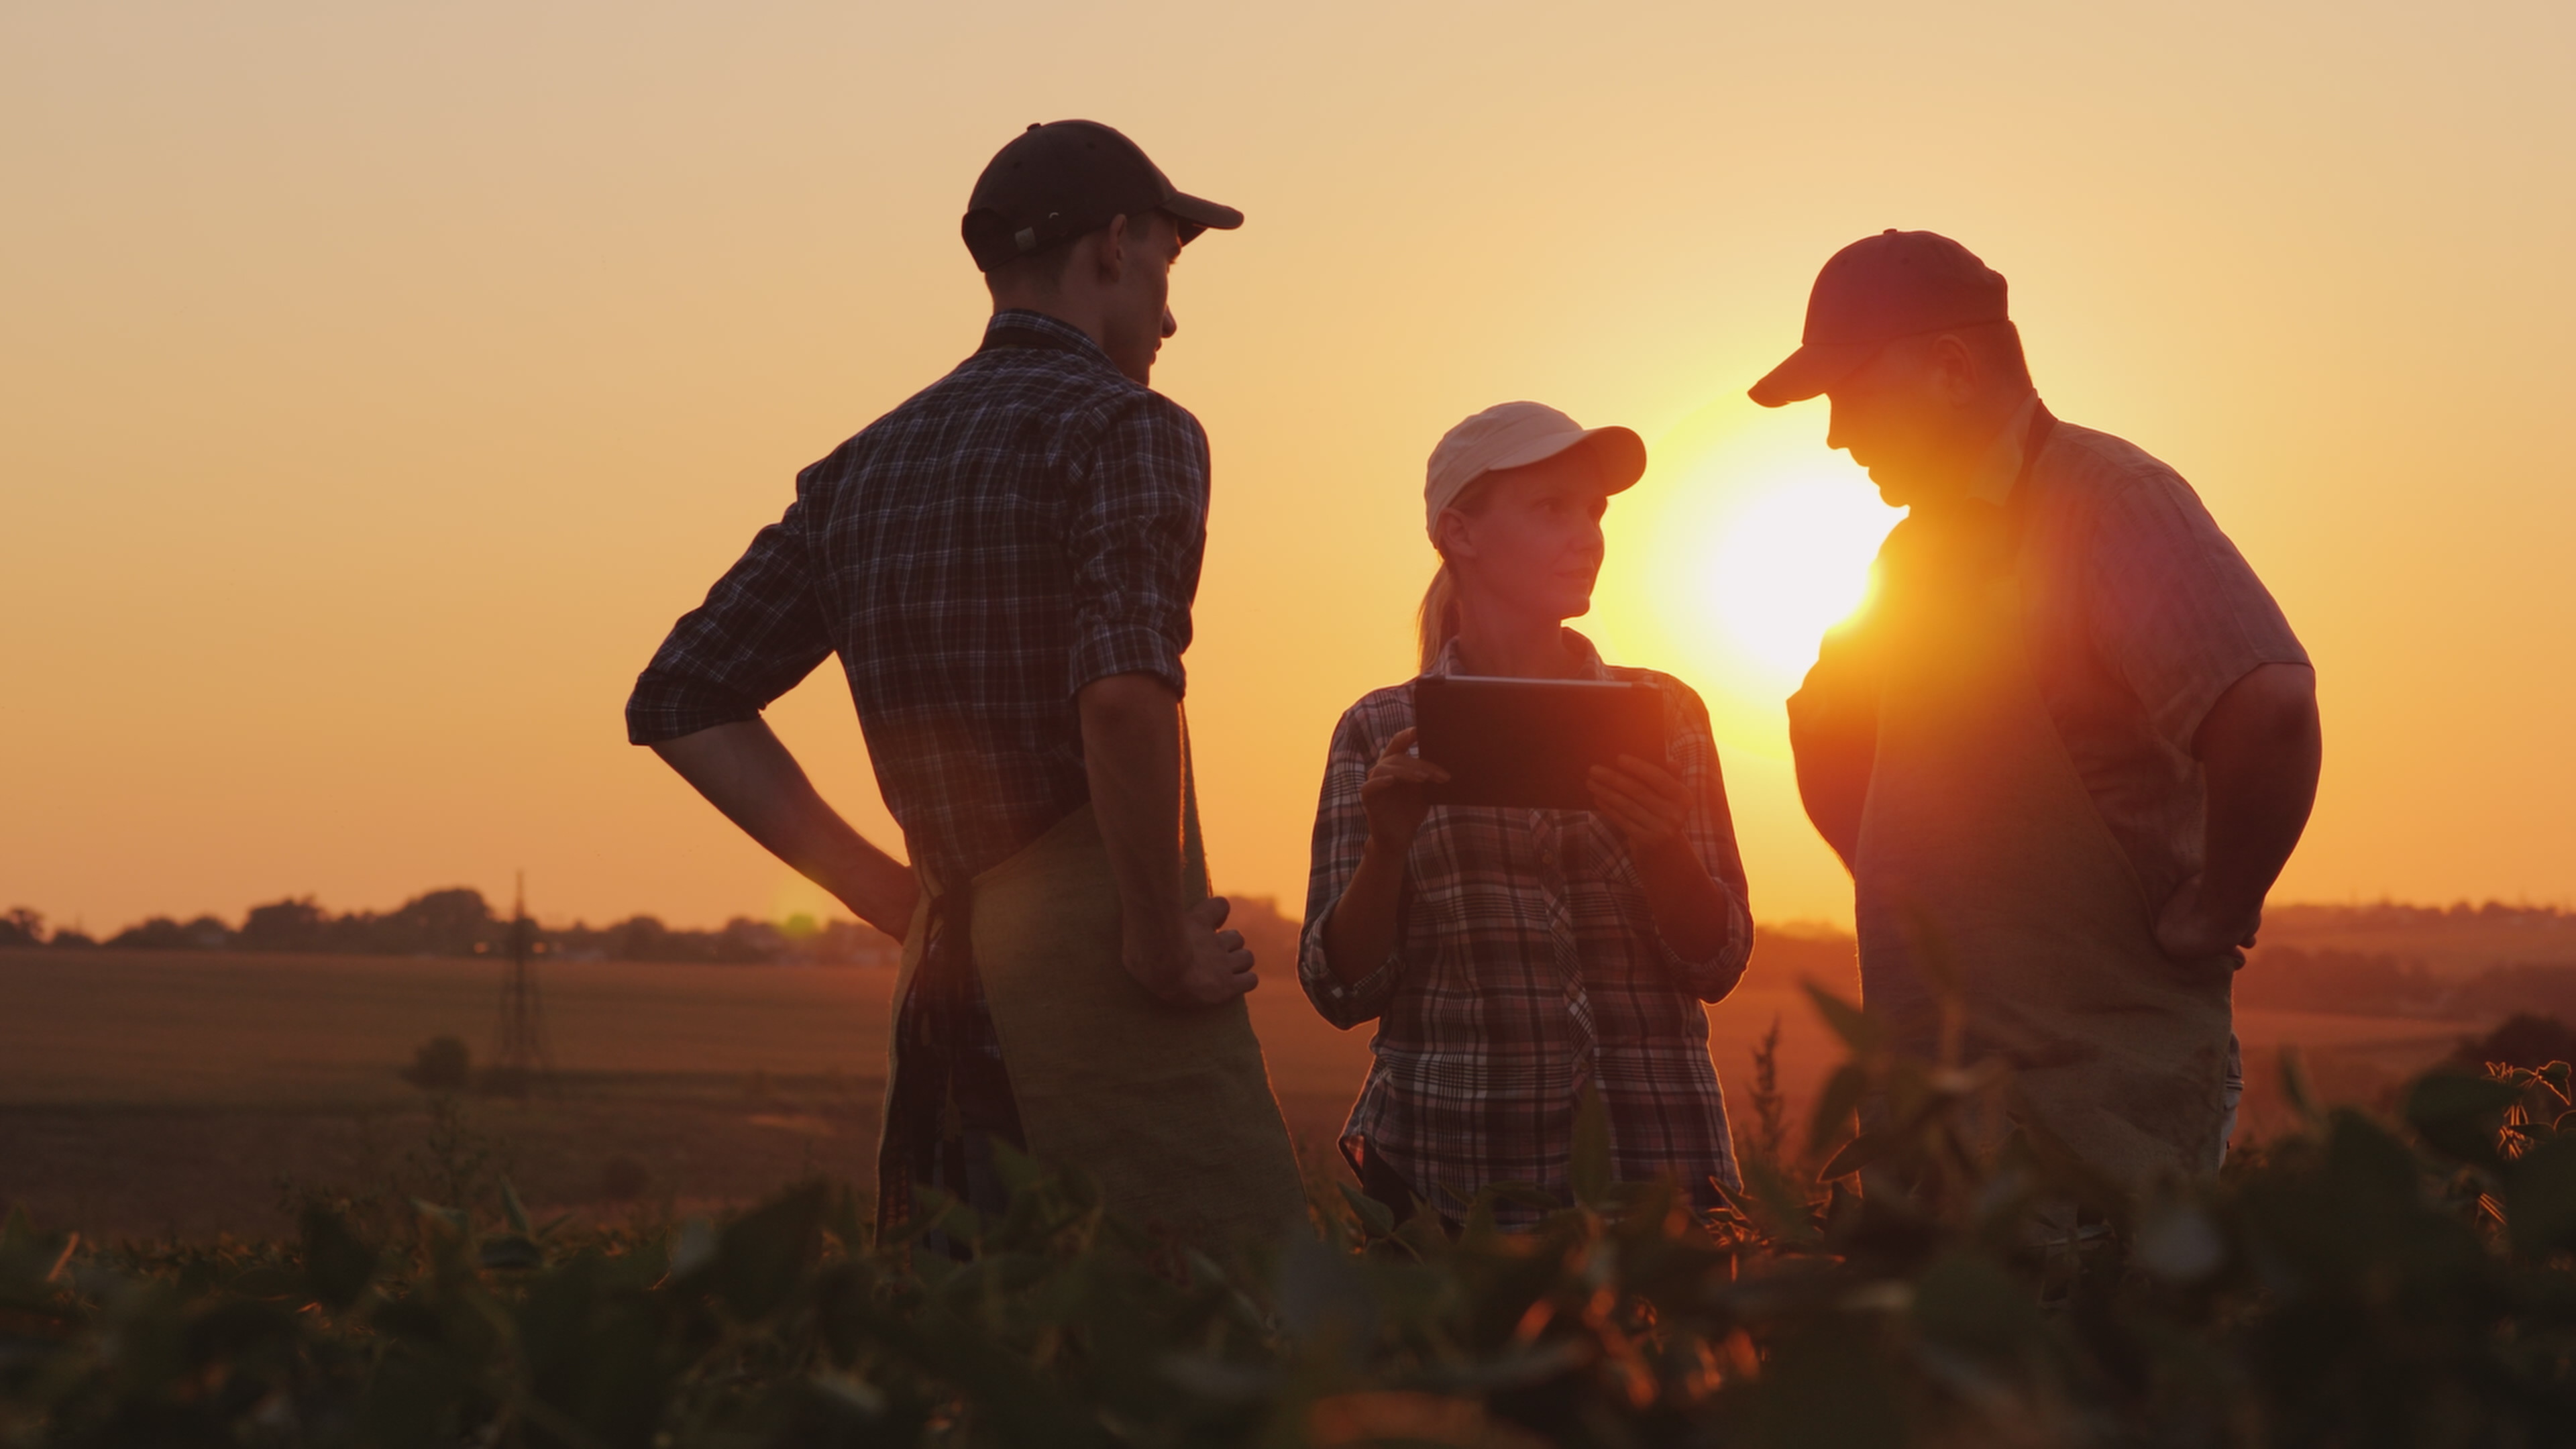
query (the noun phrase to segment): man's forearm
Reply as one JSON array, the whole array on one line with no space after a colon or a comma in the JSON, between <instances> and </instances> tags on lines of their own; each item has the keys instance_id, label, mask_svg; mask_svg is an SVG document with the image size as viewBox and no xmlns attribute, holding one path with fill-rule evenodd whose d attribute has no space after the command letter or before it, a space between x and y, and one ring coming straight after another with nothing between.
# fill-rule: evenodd
<instances>
[{"instance_id":1,"label":"man's forearm","mask_svg":"<svg viewBox=\"0 0 2576 1449\"><path fill-rule=\"evenodd\" d=\"M1859 835L1876 743L1876 701L1874 685L1855 661L1853 648L1848 642L1829 635L1816 664L1787 704L1794 771L1802 803L1811 822L1849 870L1855 869Z\"/></svg>"},{"instance_id":2,"label":"man's forearm","mask_svg":"<svg viewBox=\"0 0 2576 1449\"><path fill-rule=\"evenodd\" d=\"M1858 752L1844 751L1839 758L1829 758L1824 747L1802 745L1793 730L1793 763L1802 805L1813 826L1850 872L1856 870L1857 847L1866 794L1866 775L1853 764Z\"/></svg>"},{"instance_id":3,"label":"man's forearm","mask_svg":"<svg viewBox=\"0 0 2576 1449\"><path fill-rule=\"evenodd\" d=\"M1161 679L1145 674L1119 674L1091 682L1077 696L1089 787L1095 816L1119 890L1130 969L1147 962L1177 967L1183 959L1180 902L1182 777L1179 698Z\"/></svg>"},{"instance_id":4,"label":"man's forearm","mask_svg":"<svg viewBox=\"0 0 2576 1449\"><path fill-rule=\"evenodd\" d=\"M2255 914L2299 841L2312 809L2321 767L2321 729L2310 668L2272 663L2259 667L2232 686L2212 709L2194 740L2205 773L2208 805L2202 897L2212 911L2222 916Z\"/></svg>"},{"instance_id":5,"label":"man's forearm","mask_svg":"<svg viewBox=\"0 0 2576 1449\"><path fill-rule=\"evenodd\" d=\"M763 720L753 719L714 727L651 746L657 754L728 818L770 852L825 889L872 926L899 939L906 933L919 891L912 870L869 843L820 797L796 760Z\"/></svg>"}]
</instances>

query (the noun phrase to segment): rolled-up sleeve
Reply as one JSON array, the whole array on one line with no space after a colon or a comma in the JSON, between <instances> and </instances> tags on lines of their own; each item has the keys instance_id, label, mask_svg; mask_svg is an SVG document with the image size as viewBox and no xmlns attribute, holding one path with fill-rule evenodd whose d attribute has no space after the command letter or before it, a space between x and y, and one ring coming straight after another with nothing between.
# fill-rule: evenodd
<instances>
[{"instance_id":1,"label":"rolled-up sleeve","mask_svg":"<svg viewBox=\"0 0 2576 1449\"><path fill-rule=\"evenodd\" d=\"M1074 589L1069 693L1095 680L1122 673L1150 673L1185 695L1182 657L1192 638L1191 610L1201 571L1209 494L1209 458L1205 436L1193 417L1158 395L1144 394L1109 420L1090 456L1076 468L1068 545Z\"/></svg>"},{"instance_id":2,"label":"rolled-up sleeve","mask_svg":"<svg viewBox=\"0 0 2576 1449\"><path fill-rule=\"evenodd\" d=\"M2090 630L2097 649L2130 687L2160 735L2176 750L2188 754L2200 725L2221 694L2255 668L2268 663L2307 664L2310 660L2276 602L2188 485L2171 473L2155 472L2131 480L2103 500L2085 574Z\"/></svg>"},{"instance_id":3,"label":"rolled-up sleeve","mask_svg":"<svg viewBox=\"0 0 2576 1449\"><path fill-rule=\"evenodd\" d=\"M715 583L701 606L680 618L639 677L626 706L628 737L636 745L657 744L719 725L756 718L768 704L803 680L834 648L812 579L803 528L804 502L792 503L780 521L761 530L738 561Z\"/></svg>"},{"instance_id":4,"label":"rolled-up sleeve","mask_svg":"<svg viewBox=\"0 0 2576 1449\"><path fill-rule=\"evenodd\" d=\"M1370 738L1359 708L1345 713L1332 738L1312 839L1309 887L1297 966L1301 987L1320 1014L1331 1024L1344 1030L1381 1016L1394 990L1400 946L1354 983L1345 984L1332 968L1324 942L1333 910L1357 870L1369 830L1361 792L1380 748Z\"/></svg>"},{"instance_id":5,"label":"rolled-up sleeve","mask_svg":"<svg viewBox=\"0 0 2576 1449\"><path fill-rule=\"evenodd\" d=\"M1662 681L1675 712L1673 763L1692 801L1684 829L1695 856L1723 891L1729 907L1723 944L1703 958L1686 957L1673 950L1658 932L1658 949L1699 1001L1714 1002L1729 994L1740 980L1752 950L1753 934L1746 876L1734 830L1709 716L1702 698L1678 681Z\"/></svg>"}]
</instances>

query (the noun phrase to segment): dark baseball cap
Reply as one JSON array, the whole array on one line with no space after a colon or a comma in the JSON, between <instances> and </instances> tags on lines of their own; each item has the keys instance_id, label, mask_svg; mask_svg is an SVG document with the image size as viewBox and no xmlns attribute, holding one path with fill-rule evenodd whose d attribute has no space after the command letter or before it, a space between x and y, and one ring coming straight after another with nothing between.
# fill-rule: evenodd
<instances>
[{"instance_id":1,"label":"dark baseball cap","mask_svg":"<svg viewBox=\"0 0 2576 1449\"><path fill-rule=\"evenodd\" d=\"M1959 243L1932 232L1888 230L1845 247L1826 262L1811 290L1801 347L1750 389L1750 398L1765 408L1817 397L1856 370L1889 342L1906 337L2008 320L2006 280Z\"/></svg>"},{"instance_id":2,"label":"dark baseball cap","mask_svg":"<svg viewBox=\"0 0 2576 1449\"><path fill-rule=\"evenodd\" d=\"M988 271L1014 258L1039 252L1107 225L1114 217L1160 210L1177 219L1184 243L1208 229L1234 229L1245 219L1239 210L1180 192L1133 141L1111 127L1084 119L1032 124L995 154L979 177L961 225L963 237L980 270Z\"/></svg>"}]
</instances>

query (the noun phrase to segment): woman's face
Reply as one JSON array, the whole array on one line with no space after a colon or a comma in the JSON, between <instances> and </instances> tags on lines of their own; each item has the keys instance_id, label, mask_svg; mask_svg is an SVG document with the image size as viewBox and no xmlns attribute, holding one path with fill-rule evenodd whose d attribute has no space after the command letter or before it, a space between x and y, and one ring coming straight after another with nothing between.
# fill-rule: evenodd
<instances>
[{"instance_id":1,"label":"woman's face","mask_svg":"<svg viewBox=\"0 0 2576 1449\"><path fill-rule=\"evenodd\" d=\"M1444 550L1469 600L1481 594L1517 612L1558 620L1586 615L1605 551L1601 523L1609 496L1586 449L1576 448L1534 464L1487 474L1480 482L1480 505L1472 515L1452 509L1442 517Z\"/></svg>"}]
</instances>

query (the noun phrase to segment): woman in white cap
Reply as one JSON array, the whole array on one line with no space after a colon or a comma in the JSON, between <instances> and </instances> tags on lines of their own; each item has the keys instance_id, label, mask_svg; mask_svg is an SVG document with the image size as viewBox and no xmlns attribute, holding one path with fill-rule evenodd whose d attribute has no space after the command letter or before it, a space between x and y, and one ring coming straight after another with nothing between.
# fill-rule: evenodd
<instances>
[{"instance_id":1,"label":"woman in white cap","mask_svg":"<svg viewBox=\"0 0 2576 1449\"><path fill-rule=\"evenodd\" d=\"M1578 1100L1596 1090L1608 1109L1614 1169L1621 1180L1675 1179L1701 1205L1715 1202L1711 1178L1736 1185L1735 1164L1702 1003L1722 999L1741 977L1752 935L1743 876L1705 706L1690 688L1656 671L1611 666L1564 620L1585 614L1605 552L1600 520L1611 498L1643 475L1646 449L1628 428L1584 429L1556 409L1521 401L1490 408L1452 428L1429 458L1425 525L1442 561L1421 609L1422 674L1646 681L1666 698L1668 758L1593 769L1591 811L1430 806L1424 788L1447 774L1414 752L1413 681L1370 692L1343 715L1333 737L1317 819L1299 975L1311 1002L1338 1028L1377 1019L1372 1066L1341 1141L1366 1190L1403 1216L1417 1198L1452 1217L1488 1186L1522 1183L1564 1197ZM1502 1195L1497 1220L1525 1223L1540 1210Z\"/></svg>"}]
</instances>

